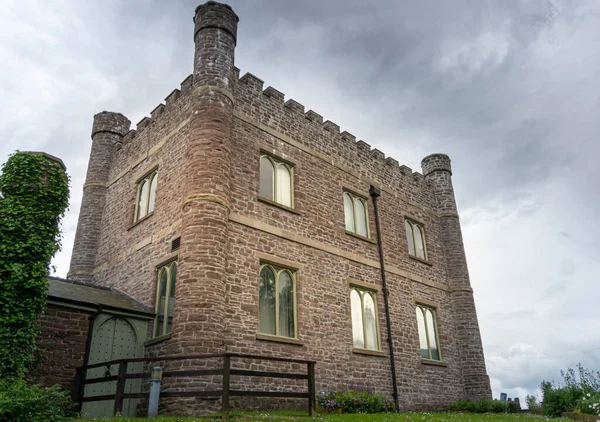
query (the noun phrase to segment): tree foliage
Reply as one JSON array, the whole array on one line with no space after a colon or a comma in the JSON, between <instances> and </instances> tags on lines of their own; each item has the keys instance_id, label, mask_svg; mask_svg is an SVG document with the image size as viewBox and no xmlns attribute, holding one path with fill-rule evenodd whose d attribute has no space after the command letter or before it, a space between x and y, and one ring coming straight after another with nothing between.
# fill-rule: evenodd
<instances>
[{"instance_id":1,"label":"tree foliage","mask_svg":"<svg viewBox=\"0 0 600 422\"><path fill-rule=\"evenodd\" d=\"M34 354L37 329L37 320L45 305L48 288L49 265L52 257L60 248L60 235L59 224L68 205L69 191L69 178L60 164L44 154L16 152L3 164L0 179L0 216L0 351L0 378L11 377L24 377Z\"/></svg>"}]
</instances>

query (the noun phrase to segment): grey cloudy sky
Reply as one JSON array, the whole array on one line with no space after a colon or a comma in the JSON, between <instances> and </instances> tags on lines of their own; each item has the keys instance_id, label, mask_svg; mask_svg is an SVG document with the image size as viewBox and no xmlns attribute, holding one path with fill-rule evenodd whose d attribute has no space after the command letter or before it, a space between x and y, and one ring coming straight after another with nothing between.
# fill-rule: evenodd
<instances>
[{"instance_id":1,"label":"grey cloudy sky","mask_svg":"<svg viewBox=\"0 0 600 422\"><path fill-rule=\"evenodd\" d=\"M445 152L452 157L456 193L488 366L495 396L501 391L524 398L526 392L534 392L542 379L559 379L559 370L580 363L590 368L600 369L600 346L598 309L600 262L600 193L596 186L600 120L600 3L594 0L470 1L264 1L229 1L240 18L236 63L243 73L250 71L270 85L415 170L419 170L421 158L433 152ZM89 151L92 115L105 109L124 113L135 123L157 106L193 69L192 17L197 1L122 1L3 0L0 4L0 163L16 150L44 150L63 159L72 178L71 206L63 225L64 247L54 260L59 277L67 274Z\"/></svg>"}]
</instances>

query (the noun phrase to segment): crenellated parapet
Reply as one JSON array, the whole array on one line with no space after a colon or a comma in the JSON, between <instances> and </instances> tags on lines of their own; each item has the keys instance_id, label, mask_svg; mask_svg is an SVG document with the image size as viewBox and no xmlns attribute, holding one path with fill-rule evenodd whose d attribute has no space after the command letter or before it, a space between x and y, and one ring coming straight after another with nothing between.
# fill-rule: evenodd
<instances>
[{"instance_id":1,"label":"crenellated parapet","mask_svg":"<svg viewBox=\"0 0 600 422\"><path fill-rule=\"evenodd\" d=\"M311 109L307 111L305 106L294 99L285 100L285 94L271 86L264 88L264 81L251 73L246 73L239 77L240 73L239 69L235 68L234 73L238 78L236 82L237 86L237 95L243 96L245 101L249 101L253 107L263 108L270 113L273 111L282 113L286 117L297 119L298 123L312 126L307 130L303 130L304 133L312 133L326 138L334 144L338 144L348 153L349 161L360 162L366 162L373 166L381 176L381 180L388 182L403 184L414 184L426 189L430 189L421 173L413 172L409 167L399 164L398 160L387 156L381 151L372 147L363 140L357 140L354 135L346 131L341 130L340 126L331 120L324 119L322 115ZM289 135L294 137L294 133Z\"/></svg>"}]
</instances>

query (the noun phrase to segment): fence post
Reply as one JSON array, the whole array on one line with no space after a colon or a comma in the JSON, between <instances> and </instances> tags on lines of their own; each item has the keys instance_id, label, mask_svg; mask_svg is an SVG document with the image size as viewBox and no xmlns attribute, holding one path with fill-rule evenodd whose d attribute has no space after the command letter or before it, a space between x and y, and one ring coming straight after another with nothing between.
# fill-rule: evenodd
<instances>
[{"instance_id":1,"label":"fence post","mask_svg":"<svg viewBox=\"0 0 600 422\"><path fill-rule=\"evenodd\" d=\"M114 410L114 417L121 415L123 405L125 389L126 378L127 368L127 361L124 362L120 362L119 365L118 375L115 395Z\"/></svg>"},{"instance_id":2,"label":"fence post","mask_svg":"<svg viewBox=\"0 0 600 422\"><path fill-rule=\"evenodd\" d=\"M230 387L230 378L231 360L231 356L225 355L223 360L222 389L222 406L221 419L229 419L229 409Z\"/></svg>"},{"instance_id":3,"label":"fence post","mask_svg":"<svg viewBox=\"0 0 600 422\"><path fill-rule=\"evenodd\" d=\"M308 406L309 416L312 417L316 416L316 411L315 406L316 408L315 387L315 364L311 362L312 363L307 363L308 381Z\"/></svg>"},{"instance_id":4,"label":"fence post","mask_svg":"<svg viewBox=\"0 0 600 422\"><path fill-rule=\"evenodd\" d=\"M149 395L148 410L148 417L156 417L158 414L158 409L160 397L160 392L162 376L162 367L153 367L151 373L151 382Z\"/></svg>"},{"instance_id":5,"label":"fence post","mask_svg":"<svg viewBox=\"0 0 600 422\"><path fill-rule=\"evenodd\" d=\"M84 369L81 367L77 367L75 377L72 394L73 402L76 404L77 408L76 407L77 412L81 412L83 393Z\"/></svg>"}]
</instances>

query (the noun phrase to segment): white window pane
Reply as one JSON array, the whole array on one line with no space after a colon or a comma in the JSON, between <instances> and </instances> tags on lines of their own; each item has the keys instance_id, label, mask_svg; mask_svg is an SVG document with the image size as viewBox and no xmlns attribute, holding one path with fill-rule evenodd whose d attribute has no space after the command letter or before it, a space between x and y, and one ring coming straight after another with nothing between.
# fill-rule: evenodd
<instances>
[{"instance_id":1,"label":"white window pane","mask_svg":"<svg viewBox=\"0 0 600 422\"><path fill-rule=\"evenodd\" d=\"M259 195L267 199L274 200L274 170L272 162L268 158L263 156L260 160L260 188Z\"/></svg>"},{"instance_id":2,"label":"white window pane","mask_svg":"<svg viewBox=\"0 0 600 422\"><path fill-rule=\"evenodd\" d=\"M259 282L259 332L266 334L276 335L275 320L275 277L272 271L269 267L265 267L261 270Z\"/></svg>"},{"instance_id":3,"label":"white window pane","mask_svg":"<svg viewBox=\"0 0 600 422\"><path fill-rule=\"evenodd\" d=\"M364 348L364 334L363 329L362 308L361 301L359 293L353 289L351 292L351 307L352 321L353 343L354 347L360 348Z\"/></svg>"},{"instance_id":4,"label":"white window pane","mask_svg":"<svg viewBox=\"0 0 600 422\"><path fill-rule=\"evenodd\" d=\"M147 208L148 192L149 184L145 179L140 186L138 202L137 206L138 208L137 219L144 218L147 214Z\"/></svg>"},{"instance_id":5,"label":"white window pane","mask_svg":"<svg viewBox=\"0 0 600 422\"><path fill-rule=\"evenodd\" d=\"M292 207L291 177L289 169L285 165L279 164L277 167L277 181L276 185L277 187L276 202L277 202L285 206Z\"/></svg>"},{"instance_id":6,"label":"white window pane","mask_svg":"<svg viewBox=\"0 0 600 422\"><path fill-rule=\"evenodd\" d=\"M293 282L289 273L284 271L279 276L278 284L279 292L279 335L287 337L295 337L294 314L294 299Z\"/></svg>"},{"instance_id":7,"label":"white window pane","mask_svg":"<svg viewBox=\"0 0 600 422\"><path fill-rule=\"evenodd\" d=\"M173 318L174 312L175 290L177 269L177 265L173 264L171 268L170 275L170 286L168 298L167 322L166 332L171 332Z\"/></svg>"},{"instance_id":8,"label":"white window pane","mask_svg":"<svg viewBox=\"0 0 600 422\"><path fill-rule=\"evenodd\" d=\"M413 236L412 225L407 221L405 221L405 224L407 239L409 254L413 256L415 256L414 238Z\"/></svg>"},{"instance_id":9,"label":"white window pane","mask_svg":"<svg viewBox=\"0 0 600 422\"><path fill-rule=\"evenodd\" d=\"M156 313L156 325L157 323L156 332L156 336L162 335L165 321L165 311L166 293L167 287L168 273L166 269L162 269L159 275L158 299Z\"/></svg>"},{"instance_id":10,"label":"white window pane","mask_svg":"<svg viewBox=\"0 0 600 422\"><path fill-rule=\"evenodd\" d=\"M373 299L371 295L366 292L363 297L364 309L364 317L366 328L366 349L377 350L379 349L377 330L376 312L375 305Z\"/></svg>"},{"instance_id":11,"label":"white window pane","mask_svg":"<svg viewBox=\"0 0 600 422\"><path fill-rule=\"evenodd\" d=\"M419 340L421 357L429 359L429 350L427 341L427 337L423 312L421 308L417 306L416 312L418 327Z\"/></svg>"},{"instance_id":12,"label":"white window pane","mask_svg":"<svg viewBox=\"0 0 600 422\"><path fill-rule=\"evenodd\" d=\"M431 310L426 310L426 316L429 339L429 346L431 353L431 359L438 360L440 359L439 354L437 343L436 333L435 329L434 318Z\"/></svg>"},{"instance_id":13,"label":"white window pane","mask_svg":"<svg viewBox=\"0 0 600 422\"><path fill-rule=\"evenodd\" d=\"M159 175L155 174L154 175L150 184L149 193L148 209L148 213L152 212L154 209L155 202L156 196L156 192L158 176Z\"/></svg>"},{"instance_id":14,"label":"white window pane","mask_svg":"<svg viewBox=\"0 0 600 422\"><path fill-rule=\"evenodd\" d=\"M346 230L353 232L355 232L354 219L354 210L352 198L346 193L344 193L343 198L344 204L345 226Z\"/></svg>"},{"instance_id":15,"label":"white window pane","mask_svg":"<svg viewBox=\"0 0 600 422\"><path fill-rule=\"evenodd\" d=\"M366 216L366 210L364 201L357 199L355 201L356 223L357 227L356 228L356 233L362 236L366 237L368 236Z\"/></svg>"},{"instance_id":16,"label":"white window pane","mask_svg":"<svg viewBox=\"0 0 600 422\"><path fill-rule=\"evenodd\" d=\"M425 259L424 244L423 239L423 235L422 231L420 227L416 225L414 225L414 236L415 242L416 256L421 259Z\"/></svg>"}]
</instances>

